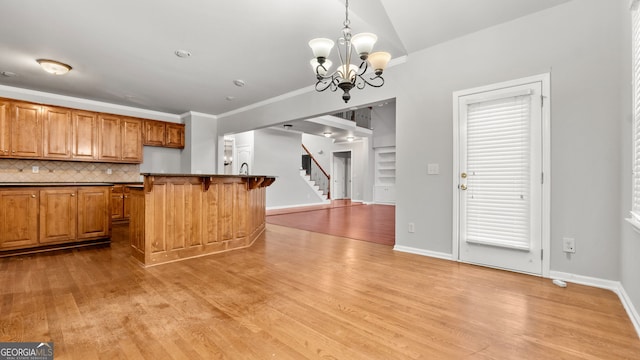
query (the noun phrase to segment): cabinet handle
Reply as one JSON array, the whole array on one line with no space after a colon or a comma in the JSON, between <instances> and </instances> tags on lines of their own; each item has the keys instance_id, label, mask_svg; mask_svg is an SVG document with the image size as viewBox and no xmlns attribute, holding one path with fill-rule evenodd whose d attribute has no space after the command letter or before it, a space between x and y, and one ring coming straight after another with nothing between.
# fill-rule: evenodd
<instances>
[{"instance_id":1,"label":"cabinet handle","mask_svg":"<svg viewBox=\"0 0 640 360\"><path fill-rule=\"evenodd\" d=\"M129 197L128 196L124 196L125 199Z\"/></svg>"},{"instance_id":2,"label":"cabinet handle","mask_svg":"<svg viewBox=\"0 0 640 360\"><path fill-rule=\"evenodd\" d=\"M72 192L71 197L74 197L75 195L75 193L73 193Z\"/></svg>"},{"instance_id":3,"label":"cabinet handle","mask_svg":"<svg viewBox=\"0 0 640 360\"><path fill-rule=\"evenodd\" d=\"M34 194L31 195L32 198L36 198L36 195Z\"/></svg>"},{"instance_id":4,"label":"cabinet handle","mask_svg":"<svg viewBox=\"0 0 640 360\"><path fill-rule=\"evenodd\" d=\"M125 196L121 195L120 198L123 199L124 197Z\"/></svg>"}]
</instances>

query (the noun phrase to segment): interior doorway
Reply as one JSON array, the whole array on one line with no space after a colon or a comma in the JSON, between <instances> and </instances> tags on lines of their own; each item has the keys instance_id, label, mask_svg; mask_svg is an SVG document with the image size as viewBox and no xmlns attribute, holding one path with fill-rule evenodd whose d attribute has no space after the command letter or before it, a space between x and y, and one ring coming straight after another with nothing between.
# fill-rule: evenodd
<instances>
[{"instance_id":1,"label":"interior doorway","mask_svg":"<svg viewBox=\"0 0 640 360\"><path fill-rule=\"evenodd\" d=\"M351 172L352 164L352 156L351 151L340 151L336 152L333 152L332 167L332 178L331 199L351 199L352 176Z\"/></svg>"}]
</instances>

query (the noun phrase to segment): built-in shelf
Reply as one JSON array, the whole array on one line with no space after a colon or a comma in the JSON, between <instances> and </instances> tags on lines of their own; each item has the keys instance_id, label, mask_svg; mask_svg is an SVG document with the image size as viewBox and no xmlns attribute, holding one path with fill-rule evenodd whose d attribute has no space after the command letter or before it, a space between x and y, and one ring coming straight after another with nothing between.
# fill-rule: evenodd
<instances>
[{"instance_id":1,"label":"built-in shelf","mask_svg":"<svg viewBox=\"0 0 640 360\"><path fill-rule=\"evenodd\" d=\"M374 201L380 203L395 203L396 164L396 151L395 147L382 147L375 149L375 172L374 195Z\"/></svg>"}]
</instances>

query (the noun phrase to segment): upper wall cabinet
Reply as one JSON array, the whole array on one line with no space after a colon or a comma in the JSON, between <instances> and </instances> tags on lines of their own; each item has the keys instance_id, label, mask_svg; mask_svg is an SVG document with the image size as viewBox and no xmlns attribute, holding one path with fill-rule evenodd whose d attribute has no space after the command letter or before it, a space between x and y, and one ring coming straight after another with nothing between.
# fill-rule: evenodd
<instances>
[{"instance_id":1,"label":"upper wall cabinet","mask_svg":"<svg viewBox=\"0 0 640 360\"><path fill-rule=\"evenodd\" d=\"M72 155L73 159L80 160L93 161L98 158L98 117L96 113L84 111L74 110L72 113Z\"/></svg>"},{"instance_id":2,"label":"upper wall cabinet","mask_svg":"<svg viewBox=\"0 0 640 360\"><path fill-rule=\"evenodd\" d=\"M108 114L100 114L98 117L98 124L99 144L98 159L102 161L115 162L138 163L142 163L142 139L141 135L142 121L138 119L127 118Z\"/></svg>"},{"instance_id":3,"label":"upper wall cabinet","mask_svg":"<svg viewBox=\"0 0 640 360\"><path fill-rule=\"evenodd\" d=\"M86 111L0 98L0 157L60 160L130 163L139 163L143 161L142 149L143 145L177 148L185 148L185 126L181 124Z\"/></svg>"},{"instance_id":4,"label":"upper wall cabinet","mask_svg":"<svg viewBox=\"0 0 640 360\"><path fill-rule=\"evenodd\" d=\"M153 146L175 148L184 148L185 144L184 138L185 136L185 128L184 124L181 124L150 120L144 120L144 137L143 144L146 146Z\"/></svg>"},{"instance_id":5,"label":"upper wall cabinet","mask_svg":"<svg viewBox=\"0 0 640 360\"><path fill-rule=\"evenodd\" d=\"M72 136L72 115L70 109L56 107L42 106L43 122L43 155L45 158L66 159L71 159L72 146L71 142Z\"/></svg>"},{"instance_id":6,"label":"upper wall cabinet","mask_svg":"<svg viewBox=\"0 0 640 360\"><path fill-rule=\"evenodd\" d=\"M10 107L11 108L10 123L10 142L11 156L15 157L38 158L43 156L43 130L41 118L42 113L40 105L21 102L13 102Z\"/></svg>"}]
</instances>

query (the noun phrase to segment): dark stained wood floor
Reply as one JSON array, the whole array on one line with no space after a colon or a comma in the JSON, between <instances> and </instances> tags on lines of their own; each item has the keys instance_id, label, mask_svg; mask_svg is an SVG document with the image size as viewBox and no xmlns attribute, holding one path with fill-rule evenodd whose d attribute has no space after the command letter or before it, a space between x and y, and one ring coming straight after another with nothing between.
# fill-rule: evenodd
<instances>
[{"instance_id":1,"label":"dark stained wood floor","mask_svg":"<svg viewBox=\"0 0 640 360\"><path fill-rule=\"evenodd\" d=\"M546 279L393 251L387 246L268 224L266 232L251 248L143 269L130 257L126 227L116 224L111 247L0 259L0 341L54 341L55 359L439 359L639 359L640 342L617 296L609 291L572 284L562 290Z\"/></svg>"},{"instance_id":2,"label":"dark stained wood floor","mask_svg":"<svg viewBox=\"0 0 640 360\"><path fill-rule=\"evenodd\" d=\"M395 206L385 205L367 205L341 200L335 200L329 205L324 205L301 208L274 210L267 212L267 223L274 224L304 230L343 237L386 245L395 245Z\"/></svg>"}]
</instances>

